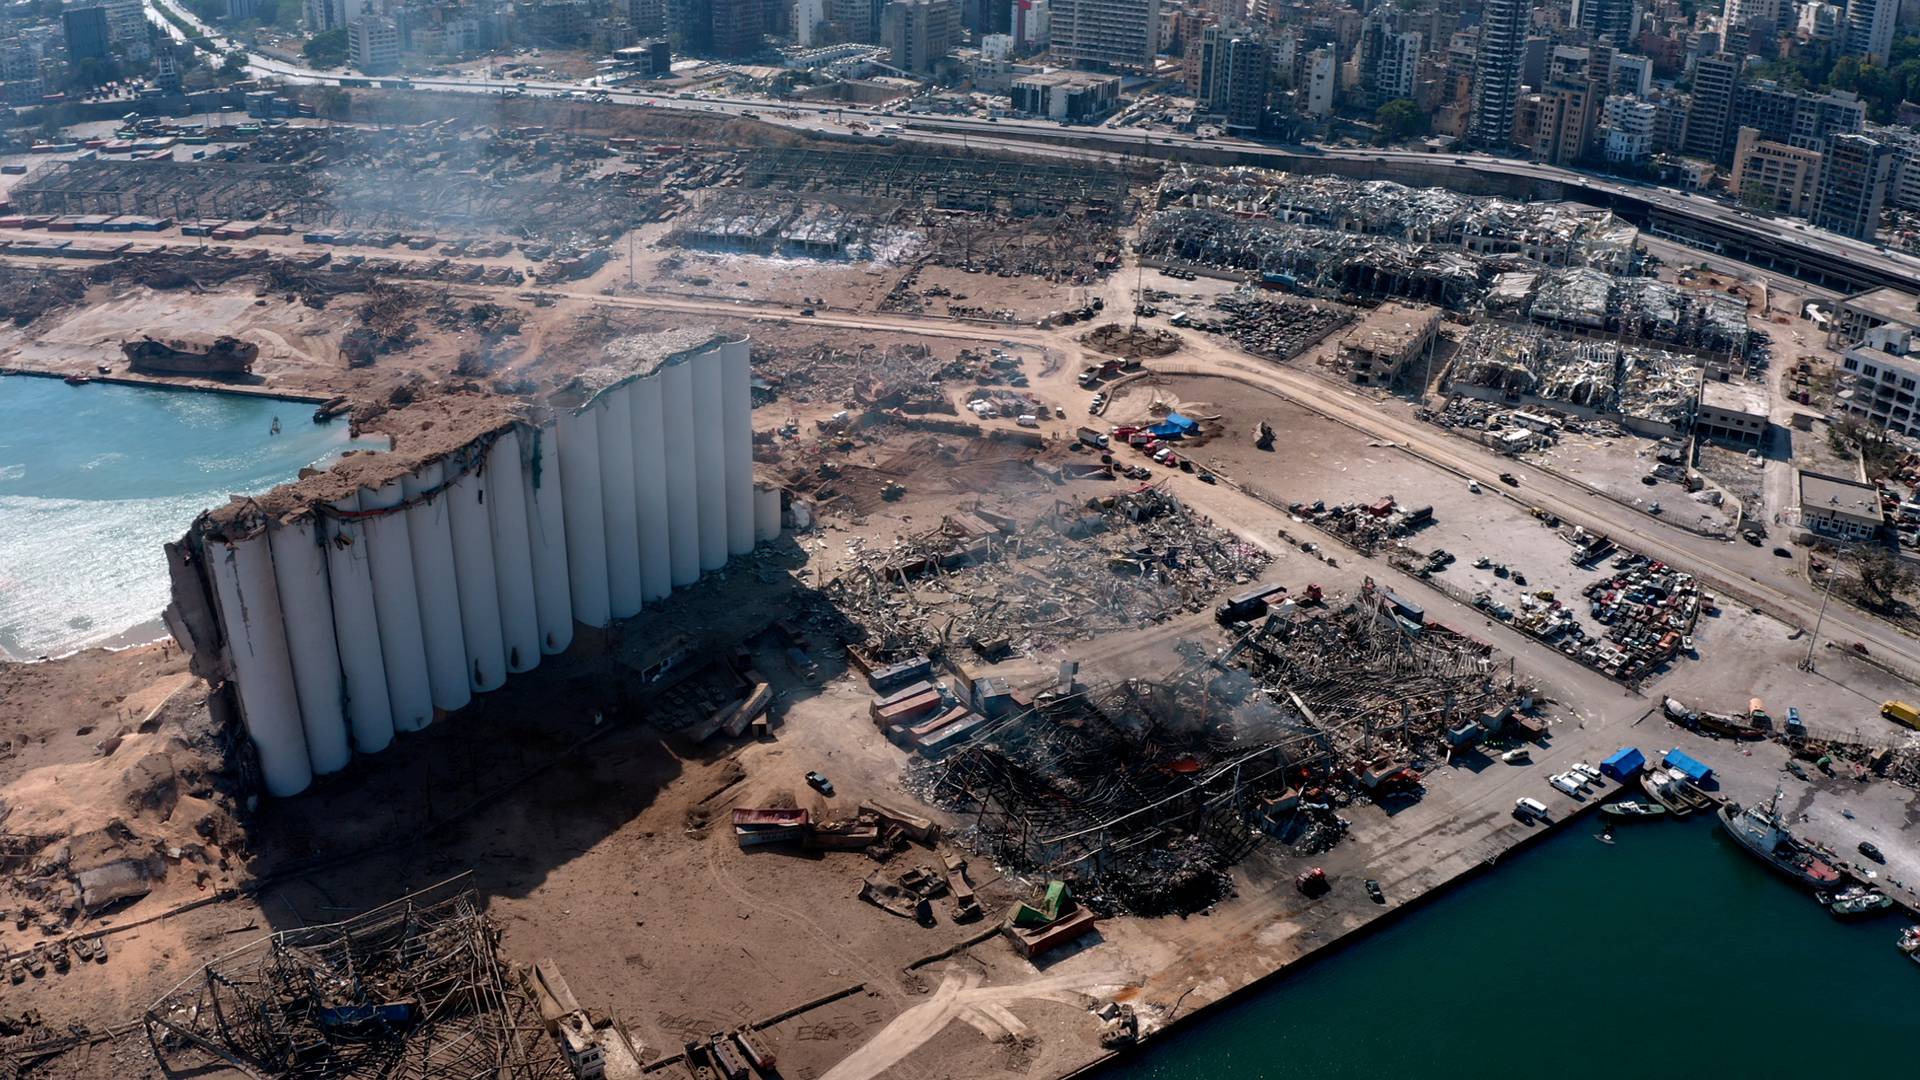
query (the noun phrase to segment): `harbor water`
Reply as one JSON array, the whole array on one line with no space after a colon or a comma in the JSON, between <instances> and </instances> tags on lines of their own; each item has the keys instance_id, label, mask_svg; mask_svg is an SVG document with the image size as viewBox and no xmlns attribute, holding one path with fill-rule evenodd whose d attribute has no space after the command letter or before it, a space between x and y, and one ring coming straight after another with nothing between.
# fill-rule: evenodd
<instances>
[{"instance_id":1,"label":"harbor water","mask_svg":"<svg viewBox=\"0 0 1920 1080\"><path fill-rule=\"evenodd\" d=\"M1337 949L1214 1013L1199 1015L1101 1074L1104 1080L1228 1080L1232 1078L1539 1077L1602 1071L1648 1080L1912 1074L1915 1032L1920 1032L1920 968L1894 948L1905 918L1897 914L1844 923L1730 841L1706 818L1618 825L1611 845L1595 840L1603 822L1590 815L1349 946Z\"/></svg>"},{"instance_id":2,"label":"harbor water","mask_svg":"<svg viewBox=\"0 0 1920 1080\"><path fill-rule=\"evenodd\" d=\"M295 477L301 468L330 460L351 445L344 420L321 426L309 421L313 406L288 400L94 383L79 385L39 377L0 377L0 658L27 659L98 645L130 644L164 636L158 617L169 596L162 544L178 538L200 511L225 503L230 495L258 493ZM385 439L359 445L385 448ZM277 417L281 433L270 433Z\"/></svg>"}]
</instances>

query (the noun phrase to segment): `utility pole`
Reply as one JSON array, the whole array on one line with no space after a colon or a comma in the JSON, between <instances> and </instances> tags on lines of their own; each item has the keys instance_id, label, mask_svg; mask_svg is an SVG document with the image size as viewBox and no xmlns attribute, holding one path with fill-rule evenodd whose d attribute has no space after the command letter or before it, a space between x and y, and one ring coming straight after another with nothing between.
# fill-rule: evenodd
<instances>
[{"instance_id":1,"label":"utility pole","mask_svg":"<svg viewBox=\"0 0 1920 1080\"><path fill-rule=\"evenodd\" d=\"M1814 655L1835 576L1836 567L1830 566L1827 573L1827 581L1821 605L1818 611L1815 625L1810 633L1807 654L1800 666L1804 670L1812 673L1815 669ZM1811 565L1811 555L1809 555L1809 565Z\"/></svg>"}]
</instances>

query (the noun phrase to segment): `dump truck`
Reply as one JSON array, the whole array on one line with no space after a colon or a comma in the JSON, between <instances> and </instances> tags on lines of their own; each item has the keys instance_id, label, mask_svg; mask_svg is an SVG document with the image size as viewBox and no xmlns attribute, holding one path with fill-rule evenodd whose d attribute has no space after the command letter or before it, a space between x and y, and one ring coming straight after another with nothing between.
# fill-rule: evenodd
<instances>
[{"instance_id":1,"label":"dump truck","mask_svg":"<svg viewBox=\"0 0 1920 1080\"><path fill-rule=\"evenodd\" d=\"M1920 710L1913 705L1903 701L1886 701L1881 707L1881 716L1913 729L1920 730Z\"/></svg>"},{"instance_id":2,"label":"dump truck","mask_svg":"<svg viewBox=\"0 0 1920 1080\"><path fill-rule=\"evenodd\" d=\"M1095 449L1104 449L1110 447L1110 436L1091 427L1084 426L1077 428L1077 437L1082 444Z\"/></svg>"}]
</instances>

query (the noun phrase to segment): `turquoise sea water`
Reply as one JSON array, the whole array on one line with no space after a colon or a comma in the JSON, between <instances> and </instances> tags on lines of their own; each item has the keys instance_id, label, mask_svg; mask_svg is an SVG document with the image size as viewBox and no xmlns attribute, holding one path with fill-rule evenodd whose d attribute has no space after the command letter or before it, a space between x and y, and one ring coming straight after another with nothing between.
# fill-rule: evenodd
<instances>
[{"instance_id":1,"label":"turquoise sea water","mask_svg":"<svg viewBox=\"0 0 1920 1080\"><path fill-rule=\"evenodd\" d=\"M1609 1073L1647 1080L1914 1075L1920 1025L1920 967L1895 951L1901 916L1843 924L1717 833L1709 821L1642 823L1617 828L1613 845L1598 843L1599 820L1575 823L1382 930L1182 1029L1101 1074L1107 1080L1235 1080L1239 1078L1541 1078Z\"/></svg>"},{"instance_id":2,"label":"turquoise sea water","mask_svg":"<svg viewBox=\"0 0 1920 1080\"><path fill-rule=\"evenodd\" d=\"M131 643L162 636L158 618L169 593L162 544L179 537L200 511L226 502L229 495L259 493L296 476L300 468L332 459L350 445L346 423L311 424L312 406L291 401L102 384L71 385L43 377L0 377L0 656L18 659L60 654L91 645ZM269 434L276 415L283 425L280 435Z\"/></svg>"}]
</instances>

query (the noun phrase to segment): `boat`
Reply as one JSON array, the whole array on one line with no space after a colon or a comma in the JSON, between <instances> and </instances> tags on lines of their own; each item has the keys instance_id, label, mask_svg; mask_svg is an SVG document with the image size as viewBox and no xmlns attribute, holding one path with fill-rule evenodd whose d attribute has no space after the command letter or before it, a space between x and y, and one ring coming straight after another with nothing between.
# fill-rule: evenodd
<instances>
[{"instance_id":1,"label":"boat","mask_svg":"<svg viewBox=\"0 0 1920 1080\"><path fill-rule=\"evenodd\" d=\"M145 374L208 376L246 376L258 354L258 346L231 336L220 336L209 342L180 340L162 341L149 336L123 344L122 349L134 371Z\"/></svg>"},{"instance_id":2,"label":"boat","mask_svg":"<svg viewBox=\"0 0 1920 1080\"><path fill-rule=\"evenodd\" d=\"M1644 803L1636 801L1623 801L1603 805L1600 810L1604 815L1617 820L1633 820L1664 816L1669 812L1665 807L1654 803Z\"/></svg>"},{"instance_id":3,"label":"boat","mask_svg":"<svg viewBox=\"0 0 1920 1080\"><path fill-rule=\"evenodd\" d=\"M1837 918L1856 918L1874 915L1889 909L1894 905L1892 898L1883 893L1861 887L1853 887L1833 897L1827 902L1828 912Z\"/></svg>"},{"instance_id":4,"label":"boat","mask_svg":"<svg viewBox=\"0 0 1920 1080\"><path fill-rule=\"evenodd\" d=\"M1920 955L1920 925L1906 927L1897 940L1897 948L1903 953L1911 955Z\"/></svg>"},{"instance_id":5,"label":"boat","mask_svg":"<svg viewBox=\"0 0 1920 1080\"><path fill-rule=\"evenodd\" d=\"M1840 884L1842 877L1836 868L1793 837L1783 824L1776 810L1782 792L1777 788L1774 798L1765 806L1743 807L1730 801L1720 808L1718 815L1725 832L1742 846L1781 873L1818 891L1830 891Z\"/></svg>"},{"instance_id":6,"label":"boat","mask_svg":"<svg viewBox=\"0 0 1920 1080\"><path fill-rule=\"evenodd\" d=\"M1676 817L1685 817L1699 808L1691 799L1682 796L1678 786L1666 770L1650 770L1643 773L1640 779L1642 789L1656 803Z\"/></svg>"}]
</instances>

